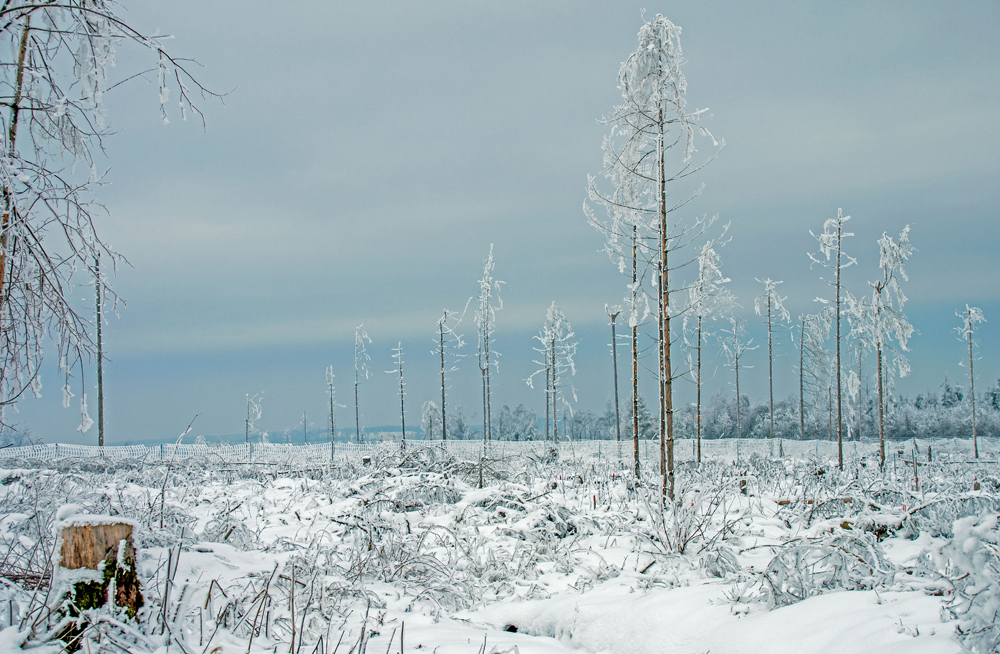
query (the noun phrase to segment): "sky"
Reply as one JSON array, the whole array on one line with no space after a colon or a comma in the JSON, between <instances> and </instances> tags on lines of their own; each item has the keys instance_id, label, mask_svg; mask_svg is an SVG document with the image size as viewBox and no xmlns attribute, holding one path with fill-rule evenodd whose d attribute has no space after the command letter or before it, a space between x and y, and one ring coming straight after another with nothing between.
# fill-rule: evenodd
<instances>
[{"instance_id":1,"label":"sky","mask_svg":"<svg viewBox=\"0 0 1000 654\"><path fill-rule=\"evenodd\" d=\"M123 2L123 17L140 31L172 35L169 51L190 59L198 80L224 98L201 100L206 125L174 112L162 123L154 80L134 79L104 96L112 135L105 140L107 181L96 197L109 210L98 222L106 241L128 259L113 282L127 304L104 328L107 442L173 438L194 419L192 437L243 433L247 395L263 393L261 427L275 434L300 427L304 411L316 431L326 428L326 367L336 373L340 427L353 423L354 333L359 324L370 334L371 377L358 385L362 426L398 425L399 405L391 348L403 344L407 427L420 425L420 405L439 396L432 338L442 309L461 310L474 293L491 245L503 291L494 346L501 355L493 402L545 411L542 391L523 381L535 370L534 339L553 300L563 309L579 340L575 408L601 412L612 390L607 304L621 303L627 289L583 213L587 176L601 173L601 141L609 129L599 121L621 100L615 81L620 64L635 48L642 21L660 12L682 28L689 107L708 108L705 124L726 146L693 181L705 188L681 218L719 215L733 240L721 250L722 264L758 344L766 338L752 304L764 278L779 280L792 316L814 311L829 290L807 257L824 222L842 210L851 217L845 250L859 262L844 273L847 288L861 294L878 275L878 237L909 225L916 252L907 268L912 374L897 386L907 395L938 389L944 378L967 385L963 346L952 331L965 304L982 307L988 321L979 332L978 386L992 385L998 374L1000 199L1000 5L994 2L937 3L707 2L302 2L284 6L252 1ZM42 369L43 398L23 400L10 421L44 442L96 442L96 429L79 434L79 409L62 409L55 360ZM448 403L480 421L479 371L470 357L455 372ZM766 399L766 347L750 355L740 383L754 402ZM785 396L797 386L794 348L786 335L777 348L775 393ZM123 49L113 74L121 79L150 66L146 53ZM713 353L707 385L731 391L724 361ZM91 415L96 416L93 363L74 383L88 388ZM471 310L462 327L475 354ZM680 402L694 401L690 385L681 383ZM710 140L701 140L699 157L713 153ZM78 288L83 308L92 290Z\"/></svg>"}]
</instances>

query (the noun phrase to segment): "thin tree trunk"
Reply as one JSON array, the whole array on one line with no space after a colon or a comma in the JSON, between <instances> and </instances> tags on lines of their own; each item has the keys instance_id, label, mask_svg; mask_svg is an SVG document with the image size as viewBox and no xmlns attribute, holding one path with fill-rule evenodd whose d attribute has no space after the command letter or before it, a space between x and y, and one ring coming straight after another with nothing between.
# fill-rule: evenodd
<instances>
[{"instance_id":1,"label":"thin tree trunk","mask_svg":"<svg viewBox=\"0 0 1000 654\"><path fill-rule=\"evenodd\" d=\"M974 363L973 354L973 347L972 324L971 318L968 319L969 328L968 333L969 355L970 385L970 396L972 412L972 430L974 449L974 458L978 459L979 457L976 427L975 393L974 390L974 372L973 367ZM971 315L971 311L967 312Z\"/></svg>"},{"instance_id":2,"label":"thin tree trunk","mask_svg":"<svg viewBox=\"0 0 1000 654\"><path fill-rule=\"evenodd\" d=\"M486 373L486 369L480 362L480 366L482 381L482 391L483 413L483 439L485 443L487 436L487 394Z\"/></svg>"},{"instance_id":3,"label":"thin tree trunk","mask_svg":"<svg viewBox=\"0 0 1000 654\"><path fill-rule=\"evenodd\" d=\"M639 433L638 410L638 360L637 337L637 324L632 324L631 329L632 373L633 434L634 454L634 472L636 480L640 479ZM637 257L637 228L633 224L632 231L632 312L636 312Z\"/></svg>"},{"instance_id":4,"label":"thin tree trunk","mask_svg":"<svg viewBox=\"0 0 1000 654\"><path fill-rule=\"evenodd\" d=\"M8 156L12 161L16 156L16 138L23 84L24 63L26 56L28 36L30 29L30 13L25 18L25 26L21 36L13 97L11 103L11 116L8 134ZM0 310L2 310L6 297L5 291L6 279L6 256L8 249L8 232L12 207L11 191L8 186L3 186L4 210L0 227Z\"/></svg>"},{"instance_id":5,"label":"thin tree trunk","mask_svg":"<svg viewBox=\"0 0 1000 654\"><path fill-rule=\"evenodd\" d=\"M771 295L768 291L767 304L768 349L769 361L769 400L770 422L770 438L773 442L774 437L774 414L773 391L773 361L772 338L771 303ZM772 455L773 453L773 443L772 444Z\"/></svg>"},{"instance_id":6,"label":"thin tree trunk","mask_svg":"<svg viewBox=\"0 0 1000 654\"><path fill-rule=\"evenodd\" d=\"M335 452L335 439L336 435L335 412L333 387L331 383L330 388L330 427L331 449L331 460L333 459ZM331 370L332 372L332 365Z\"/></svg>"},{"instance_id":7,"label":"thin tree trunk","mask_svg":"<svg viewBox=\"0 0 1000 654\"><path fill-rule=\"evenodd\" d=\"M836 286L836 366L837 388L837 433L838 455L838 469L843 471L843 443L842 394L841 353L841 332L840 328L841 306L841 257L842 235L842 222L838 219L837 233Z\"/></svg>"},{"instance_id":8,"label":"thin tree trunk","mask_svg":"<svg viewBox=\"0 0 1000 654\"><path fill-rule=\"evenodd\" d=\"M879 405L878 409L879 419L879 438L880 466L884 471L885 463L885 449L884 426L884 391L883 368L883 362L882 343L876 342L876 351L878 359L877 377L878 391L878 401Z\"/></svg>"},{"instance_id":9,"label":"thin tree trunk","mask_svg":"<svg viewBox=\"0 0 1000 654\"><path fill-rule=\"evenodd\" d=\"M661 367L664 373L662 380L664 424L661 424L661 464L664 470L664 493L673 502L674 493L673 446L674 446L673 415L670 314L669 309L669 267L667 241L665 159L663 110L661 105L658 112L659 138L659 175L660 251L660 291L662 310L660 317L662 350L663 356Z\"/></svg>"},{"instance_id":10,"label":"thin tree trunk","mask_svg":"<svg viewBox=\"0 0 1000 654\"><path fill-rule=\"evenodd\" d=\"M666 445L666 383L663 320L659 319L658 324L658 346L657 350L658 360L658 371L659 439L660 443L659 456L659 468L662 479L661 492L661 503L665 505L667 490ZM663 301L663 293L658 293L658 311L661 318L665 312ZM658 276L661 283L663 279L662 271Z\"/></svg>"},{"instance_id":11,"label":"thin tree trunk","mask_svg":"<svg viewBox=\"0 0 1000 654\"><path fill-rule=\"evenodd\" d=\"M616 322L619 312L616 312L611 315L612 339L613 371L615 406L615 416L616 438L619 460L621 457L621 437L620 424L619 401L617 358Z\"/></svg>"},{"instance_id":12,"label":"thin tree trunk","mask_svg":"<svg viewBox=\"0 0 1000 654\"><path fill-rule=\"evenodd\" d=\"M486 424L487 428L486 435L486 440L488 441L492 440L491 400L491 390L490 386L491 382L491 378L489 356L490 352L489 349L488 336L487 334L486 359L485 379L486 383L485 387L486 391Z\"/></svg>"},{"instance_id":13,"label":"thin tree trunk","mask_svg":"<svg viewBox=\"0 0 1000 654\"><path fill-rule=\"evenodd\" d=\"M551 425L551 412L552 404L551 400L552 376L552 369L551 360L548 347L545 347L544 357L546 364L546 368L545 372L546 378L545 396L546 418L546 440L549 440L552 434Z\"/></svg>"},{"instance_id":14,"label":"thin tree trunk","mask_svg":"<svg viewBox=\"0 0 1000 654\"><path fill-rule=\"evenodd\" d=\"M103 317L102 310L100 264L99 257L95 257L95 281L96 309L95 313L96 319L97 370L98 412L98 447L103 447L105 442L104 435L104 406L103 383L103 361L102 328Z\"/></svg>"},{"instance_id":15,"label":"thin tree trunk","mask_svg":"<svg viewBox=\"0 0 1000 654\"><path fill-rule=\"evenodd\" d=\"M442 423L441 428L442 441L447 440L446 419L446 410L445 406L446 396L446 381L445 358L445 350L443 334L444 319L448 317L446 310L441 322L439 322L439 341L441 372L441 419Z\"/></svg>"},{"instance_id":16,"label":"thin tree trunk","mask_svg":"<svg viewBox=\"0 0 1000 654\"><path fill-rule=\"evenodd\" d=\"M356 369L356 377L354 386L355 396L356 422L356 441L359 445L361 443L360 430L359 405L359 393L358 389L359 385L357 367Z\"/></svg>"},{"instance_id":17,"label":"thin tree trunk","mask_svg":"<svg viewBox=\"0 0 1000 654\"><path fill-rule=\"evenodd\" d=\"M553 334L551 342L551 352L550 356L552 368L552 409L553 431L553 441L558 443L558 421L557 416L558 412L557 397L557 364L555 354L555 335Z\"/></svg>"},{"instance_id":18,"label":"thin tree trunk","mask_svg":"<svg viewBox=\"0 0 1000 654\"><path fill-rule=\"evenodd\" d=\"M247 417L245 423L245 442L249 444L249 437L250 415L250 402L248 394L247 397Z\"/></svg>"},{"instance_id":19,"label":"thin tree trunk","mask_svg":"<svg viewBox=\"0 0 1000 654\"><path fill-rule=\"evenodd\" d=\"M307 416L305 410L303 413L303 433L304 443L307 443Z\"/></svg>"},{"instance_id":20,"label":"thin tree trunk","mask_svg":"<svg viewBox=\"0 0 1000 654\"><path fill-rule=\"evenodd\" d=\"M734 364L736 391L736 437L738 441L741 437L741 402L739 382L739 350L737 330L737 325L734 319Z\"/></svg>"},{"instance_id":21,"label":"thin tree trunk","mask_svg":"<svg viewBox=\"0 0 1000 654\"><path fill-rule=\"evenodd\" d=\"M858 414L858 424L857 441L861 443L863 424L863 406L862 402L863 396L863 386L861 382L862 379L863 363L862 359L863 355L862 345L859 338L858 346L859 350L858 371L858 402L857 406Z\"/></svg>"},{"instance_id":22,"label":"thin tree trunk","mask_svg":"<svg viewBox=\"0 0 1000 654\"><path fill-rule=\"evenodd\" d=\"M804 417L804 372L803 368L804 358L804 334L805 318L801 318L800 337L800 350L799 373L800 381L799 388L800 402L799 411L800 433L800 440L805 440Z\"/></svg>"},{"instance_id":23,"label":"thin tree trunk","mask_svg":"<svg viewBox=\"0 0 1000 654\"><path fill-rule=\"evenodd\" d=\"M697 463L701 463L702 454L701 447L701 409L702 371L701 348L702 350L702 317L700 314L698 318L697 339L697 375L696 398L696 427L697 449Z\"/></svg>"},{"instance_id":24,"label":"thin tree trunk","mask_svg":"<svg viewBox=\"0 0 1000 654\"><path fill-rule=\"evenodd\" d=\"M398 363L399 386L401 417L401 427L402 431L401 444L405 448L405 418L404 395L403 370L403 355L400 341L398 345L398 352L399 356Z\"/></svg>"}]
</instances>

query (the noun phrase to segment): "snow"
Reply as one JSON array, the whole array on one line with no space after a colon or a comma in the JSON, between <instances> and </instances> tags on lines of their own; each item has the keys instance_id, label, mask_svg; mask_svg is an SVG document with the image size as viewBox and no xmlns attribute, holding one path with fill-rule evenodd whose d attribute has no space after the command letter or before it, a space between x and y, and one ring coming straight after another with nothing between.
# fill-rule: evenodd
<instances>
[{"instance_id":1,"label":"snow","mask_svg":"<svg viewBox=\"0 0 1000 654\"><path fill-rule=\"evenodd\" d=\"M977 583L989 583L989 544L996 540L996 520L961 520L967 490L989 464L960 464L962 445L935 444L940 468L921 468L922 491L912 491L912 477L879 474L876 467L855 461L842 475L830 464L834 443L789 444L795 455L776 462L758 454L733 466L734 451L678 471L678 509L662 515L652 469L638 486L625 476L629 463L592 455L587 447L564 448L559 460L546 459L547 443L514 457L488 452L484 488L477 488L479 462L396 445L375 452L369 465L314 463L302 468L227 464L210 455L163 464L91 463L70 475L45 467L0 471L0 537L14 555L39 566L51 541L39 542L34 507L52 524L115 519L134 524L138 570L146 598L137 626L126 628L123 617L104 610L90 615L102 640L138 654L178 649L265 652L288 649L293 630L304 651L334 651L395 652L403 630L406 652L539 654L581 652L596 654L804 652L960 652L955 627L977 617L952 616L948 560L974 565ZM0 585L0 608L13 598L19 616L29 610L31 592ZM41 646L40 633L20 635L9 630L0 636L13 644L4 651ZM973 496L979 506L996 505L995 489L988 485ZM964 536L951 546L952 522ZM859 448L869 464L876 450ZM91 651L102 651L95 632Z\"/></svg>"}]
</instances>

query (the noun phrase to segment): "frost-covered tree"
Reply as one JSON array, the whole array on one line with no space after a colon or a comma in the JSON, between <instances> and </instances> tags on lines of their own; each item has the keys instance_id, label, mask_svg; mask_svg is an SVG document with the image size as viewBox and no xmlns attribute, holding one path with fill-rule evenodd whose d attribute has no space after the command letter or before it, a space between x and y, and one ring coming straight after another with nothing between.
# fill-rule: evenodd
<instances>
[{"instance_id":1,"label":"frost-covered tree","mask_svg":"<svg viewBox=\"0 0 1000 654\"><path fill-rule=\"evenodd\" d=\"M459 314L455 312L444 309L441 318L437 321L438 337L435 342L435 348L432 353L439 357L440 363L441 404L440 409L440 431L442 440L447 440L446 413L446 395L448 387L447 378L448 373L457 371L457 362L463 355L459 351L465 344L462 335L456 331L466 313ZM425 429L425 437L429 438L430 434Z\"/></svg>"},{"instance_id":2,"label":"frost-covered tree","mask_svg":"<svg viewBox=\"0 0 1000 654\"><path fill-rule=\"evenodd\" d=\"M393 353L392 357L396 362L396 366L394 370L385 371L389 374L395 374L398 378L401 419L401 445L405 448L406 437L405 422L405 406L404 402L405 396L405 384L403 370L403 351L401 343L399 341L397 347L392 349Z\"/></svg>"},{"instance_id":3,"label":"frost-covered tree","mask_svg":"<svg viewBox=\"0 0 1000 654\"><path fill-rule=\"evenodd\" d=\"M657 312L657 367L659 380L661 460L664 496L673 499L673 372L671 356L671 317L677 313L671 302L672 274L680 265L670 257L704 231L704 223L685 224L675 213L701 191L675 198L668 197L668 186L700 170L708 161L695 162L695 133L712 137L700 123L706 110L689 111L687 107L687 82L680 68L684 62L680 44L681 29L663 16L659 15L644 23L638 34L639 46L620 67L618 81L623 101L605 121L612 128L604 143L604 174L616 188L610 193L601 192L594 178L589 179L590 199L608 208L612 231L631 232L634 239L648 239L647 248L654 269Z\"/></svg>"},{"instance_id":4,"label":"frost-covered tree","mask_svg":"<svg viewBox=\"0 0 1000 654\"><path fill-rule=\"evenodd\" d=\"M900 280L908 280L904 267L913 250L909 242L909 226L905 226L900 235L898 243L886 234L879 238L881 278L869 284L873 287L870 314L870 338L877 356L877 379L880 455L881 466L885 466L885 392L887 385L887 376L892 375L894 369L884 366L885 357L890 352L893 356L896 370L902 378L909 374L909 365L904 353L907 349L908 340L914 330L902 311L907 299L899 285Z\"/></svg>"},{"instance_id":5,"label":"frost-covered tree","mask_svg":"<svg viewBox=\"0 0 1000 654\"><path fill-rule=\"evenodd\" d=\"M714 320L725 317L735 304L735 298L725 285L731 281L721 273L721 263L716 248L720 242L714 240L704 243L698 259L699 273L698 278L689 290L689 309L684 316L684 329L685 339L689 349L689 367L693 372L696 389L696 462L701 463L702 413L702 349L705 338L711 336L711 330L706 328L706 319ZM695 360L691 361L691 350L695 352Z\"/></svg>"},{"instance_id":6,"label":"frost-covered tree","mask_svg":"<svg viewBox=\"0 0 1000 654\"><path fill-rule=\"evenodd\" d=\"M429 440L436 434L441 433L441 411L433 401L429 400L424 403L422 408L421 421L421 429L424 435L424 440Z\"/></svg>"},{"instance_id":7,"label":"frost-covered tree","mask_svg":"<svg viewBox=\"0 0 1000 654\"><path fill-rule=\"evenodd\" d=\"M357 326L355 332L354 365L355 378L354 383L355 406L356 422L356 442L361 444L359 401L359 386L362 375L367 380L370 374L368 366L370 358L367 352L366 345L372 342L365 331L362 330L363 324Z\"/></svg>"},{"instance_id":8,"label":"frost-covered tree","mask_svg":"<svg viewBox=\"0 0 1000 654\"><path fill-rule=\"evenodd\" d=\"M104 421L103 353L103 345L102 330L104 318L102 296L102 286L100 268L100 258L98 254L94 261L95 312L96 350L97 393L98 421L98 446L103 447L105 442Z\"/></svg>"},{"instance_id":9,"label":"frost-covered tree","mask_svg":"<svg viewBox=\"0 0 1000 654\"><path fill-rule=\"evenodd\" d=\"M542 367L526 379L526 383L533 388L534 378L538 375L544 373L546 381L545 393L546 401L546 438L549 436L549 416L551 411L552 441L558 441L558 421L557 417L559 400L571 413L572 407L565 394L559 397L559 389L563 387L563 380L566 375L575 376L575 365L574 358L578 343L572 339L575 335L563 312L553 302L547 311L545 322L539 334L535 337L539 344L535 349L542 357L534 362ZM570 384L569 395L576 401L575 389Z\"/></svg>"},{"instance_id":10,"label":"frost-covered tree","mask_svg":"<svg viewBox=\"0 0 1000 654\"><path fill-rule=\"evenodd\" d=\"M755 313L759 316L763 311L766 317L768 344L769 411L769 437L772 441L774 437L774 408L773 385L773 345L774 329L776 325L787 324L791 318L789 311L785 308L783 303L788 297L781 297L777 291L777 285L784 282L768 279L763 280L757 279L758 282L764 284L764 295L755 299Z\"/></svg>"},{"instance_id":11,"label":"frost-covered tree","mask_svg":"<svg viewBox=\"0 0 1000 654\"><path fill-rule=\"evenodd\" d=\"M258 422L262 416L262 404L264 392L263 391L253 396L246 394L247 404L247 416L245 422L245 442L249 443L249 437L255 434L259 434L263 442L267 439L267 434L258 427Z\"/></svg>"},{"instance_id":12,"label":"frost-covered tree","mask_svg":"<svg viewBox=\"0 0 1000 654\"><path fill-rule=\"evenodd\" d=\"M143 33L124 20L120 5L109 0L46 2L11 0L0 4L0 38L7 43L0 56L0 102L4 127L0 132L0 328L0 423L3 408L16 402L37 380L45 341L68 385L72 370L95 354L95 343L89 329L90 320L75 309L72 293L79 276L96 279L102 299L114 305L118 298L108 280L97 272L97 257L103 256L112 270L123 259L104 242L95 227L94 214L99 208L92 192L101 179L95 152L103 149L102 140L112 133L105 121L104 93L127 79L143 75L115 68L117 48L132 45L147 52L152 62L163 120L172 89L183 113L199 113L192 101L191 90L204 91L180 62L161 47L165 37ZM85 397L81 397L82 426L92 423L86 415Z\"/></svg>"},{"instance_id":13,"label":"frost-covered tree","mask_svg":"<svg viewBox=\"0 0 1000 654\"><path fill-rule=\"evenodd\" d=\"M611 343L613 367L614 412L615 432L619 461L621 458L621 436L620 413L618 379L617 352L617 345L616 322L621 310L620 306L609 307L606 305L605 310L608 315L610 320L612 336Z\"/></svg>"},{"instance_id":14,"label":"frost-covered tree","mask_svg":"<svg viewBox=\"0 0 1000 654\"><path fill-rule=\"evenodd\" d=\"M976 424L975 392L974 387L974 348L976 344L974 338L974 331L979 323L985 322L984 315L980 308L967 306L964 312L955 312L962 322L956 329L960 339L968 342L968 353L970 384L970 394L972 430L974 450L974 458L979 458Z\"/></svg>"},{"instance_id":15,"label":"frost-covered tree","mask_svg":"<svg viewBox=\"0 0 1000 654\"><path fill-rule=\"evenodd\" d=\"M329 423L331 450L331 459L333 458L336 448L335 437L336 439L335 387L334 383L335 377L332 364L326 368L326 379L329 403L329 415L328 417Z\"/></svg>"},{"instance_id":16,"label":"frost-covered tree","mask_svg":"<svg viewBox=\"0 0 1000 654\"><path fill-rule=\"evenodd\" d=\"M834 305L835 359L834 372L836 383L836 419L838 450L838 468L843 471L843 428L841 338L842 293L841 272L857 261L843 252L843 238L854 235L843 231L844 225L851 217L845 216L839 208L837 218L827 220L824 224L823 232L817 235L810 231L819 244L819 252L807 254L812 262L834 271L834 279L827 282L834 288ZM817 300L826 303L831 301L826 298L817 298Z\"/></svg>"},{"instance_id":17,"label":"frost-covered tree","mask_svg":"<svg viewBox=\"0 0 1000 654\"><path fill-rule=\"evenodd\" d=\"M499 353L495 351L492 341L495 330L496 312L503 308L500 291L504 282L494 279L493 274L495 266L492 243L489 254L484 263L483 276L479 279L480 294L475 319L478 329L478 361L482 379L483 409L483 437L485 441L491 440L491 400L490 377L491 366L498 371L498 361Z\"/></svg>"},{"instance_id":18,"label":"frost-covered tree","mask_svg":"<svg viewBox=\"0 0 1000 654\"><path fill-rule=\"evenodd\" d=\"M814 314L800 316L799 371L799 409L800 439L804 439L806 432L806 402L808 397L810 406L815 408L821 399L825 401L832 396L831 357L824 345L829 336L833 320L833 307L826 307ZM829 415L830 432L832 437L832 403Z\"/></svg>"},{"instance_id":19,"label":"frost-covered tree","mask_svg":"<svg viewBox=\"0 0 1000 654\"><path fill-rule=\"evenodd\" d=\"M738 440L742 435L742 397L740 391L740 367L748 368L743 359L747 352L755 350L759 346L753 345L753 339L747 336L745 324L739 317L734 315L730 319L730 329L723 331L722 345L724 353L733 369L734 373L736 400L736 435Z\"/></svg>"}]
</instances>

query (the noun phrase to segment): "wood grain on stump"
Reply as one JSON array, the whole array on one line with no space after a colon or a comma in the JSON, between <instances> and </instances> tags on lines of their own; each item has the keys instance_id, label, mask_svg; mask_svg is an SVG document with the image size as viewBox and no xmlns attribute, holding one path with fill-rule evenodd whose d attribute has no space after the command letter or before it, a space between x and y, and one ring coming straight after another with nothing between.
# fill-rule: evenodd
<instances>
[{"instance_id":1,"label":"wood grain on stump","mask_svg":"<svg viewBox=\"0 0 1000 654\"><path fill-rule=\"evenodd\" d=\"M72 570L84 568L99 571L103 562L103 582L83 582L76 584L76 602L79 608L86 609L101 606L106 602L107 592L111 579L115 580L115 605L126 608L129 615L133 617L143 602L136 570L136 554L132 536L133 526L125 523L109 523L105 524L84 524L65 527L62 533L61 567ZM124 539L125 543L119 560L119 545Z\"/></svg>"}]
</instances>

